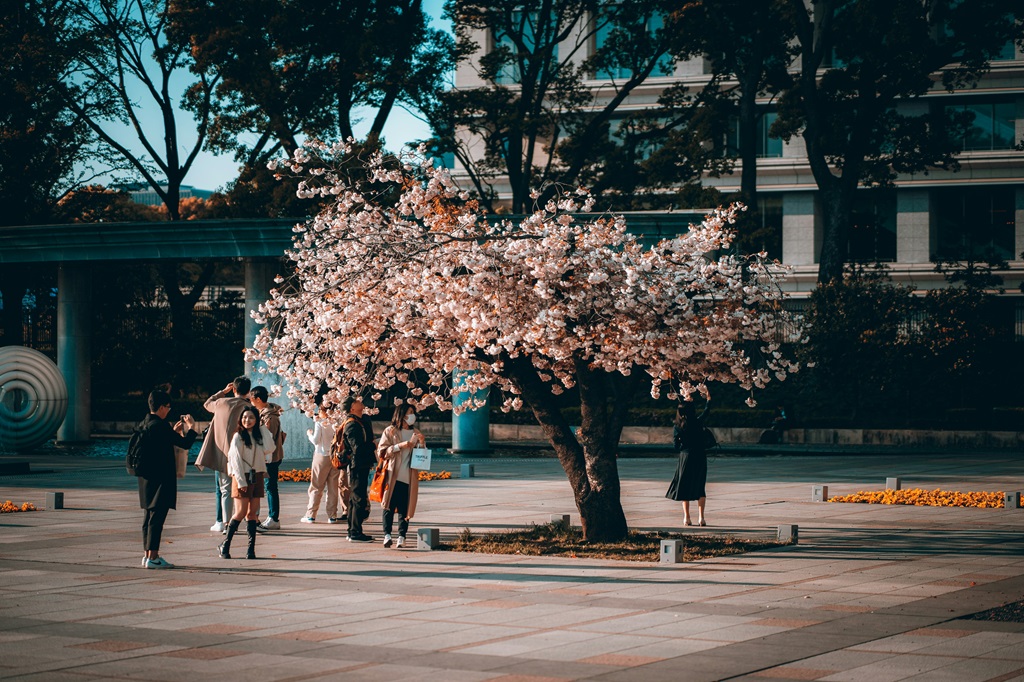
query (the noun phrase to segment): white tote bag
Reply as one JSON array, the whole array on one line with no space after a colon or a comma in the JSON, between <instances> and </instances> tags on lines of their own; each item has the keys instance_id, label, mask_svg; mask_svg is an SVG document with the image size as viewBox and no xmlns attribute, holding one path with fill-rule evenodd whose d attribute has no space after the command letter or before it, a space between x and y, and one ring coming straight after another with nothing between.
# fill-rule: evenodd
<instances>
[{"instance_id":1,"label":"white tote bag","mask_svg":"<svg viewBox=\"0 0 1024 682\"><path fill-rule=\"evenodd\" d=\"M431 467L431 457L432 453L431 449L425 448L414 448L411 455L410 468L429 471Z\"/></svg>"}]
</instances>

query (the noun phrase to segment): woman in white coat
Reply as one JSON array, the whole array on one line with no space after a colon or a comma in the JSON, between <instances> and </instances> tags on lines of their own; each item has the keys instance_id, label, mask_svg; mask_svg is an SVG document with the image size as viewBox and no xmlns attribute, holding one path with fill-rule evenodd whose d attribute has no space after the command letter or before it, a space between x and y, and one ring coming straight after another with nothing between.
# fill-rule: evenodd
<instances>
[{"instance_id":1,"label":"woman in white coat","mask_svg":"<svg viewBox=\"0 0 1024 682\"><path fill-rule=\"evenodd\" d=\"M412 449L425 446L424 436L415 426L417 418L415 407L409 404L403 403L397 406L390 425L384 429L378 444L377 455L379 460L386 463L385 491L382 498L383 516L384 547L391 547L394 516L398 512L399 520L397 547L404 546L409 523L415 512L418 493L419 471L410 467Z\"/></svg>"},{"instance_id":2,"label":"woman in white coat","mask_svg":"<svg viewBox=\"0 0 1024 682\"><path fill-rule=\"evenodd\" d=\"M273 436L265 426L261 426L258 412L254 407L246 406L239 417L238 431L232 438L227 457L228 474L232 479L231 494L234 505L234 512L227 529L227 538L219 547L219 555L226 559L231 558L229 552L232 539L243 518L247 523L248 548L246 559L257 559L254 552L261 499L264 495L264 480L267 472L266 461L273 456L276 446Z\"/></svg>"}]
</instances>

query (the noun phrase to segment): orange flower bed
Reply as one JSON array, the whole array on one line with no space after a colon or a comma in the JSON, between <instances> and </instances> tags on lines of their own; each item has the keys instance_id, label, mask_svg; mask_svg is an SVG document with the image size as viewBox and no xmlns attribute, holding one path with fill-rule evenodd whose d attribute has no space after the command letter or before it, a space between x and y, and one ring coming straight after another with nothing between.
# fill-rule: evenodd
<instances>
[{"instance_id":1,"label":"orange flower bed","mask_svg":"<svg viewBox=\"0 0 1024 682\"><path fill-rule=\"evenodd\" d=\"M0 506L0 513L26 512L31 511L36 511L37 509L34 504L26 502L21 505L20 507L11 501L6 499Z\"/></svg>"},{"instance_id":2,"label":"orange flower bed","mask_svg":"<svg viewBox=\"0 0 1024 682\"><path fill-rule=\"evenodd\" d=\"M279 481L308 482L311 480L311 469L294 469L279 472ZM419 481L440 480L446 480L452 477L451 473L447 471L436 472L422 471L419 474Z\"/></svg>"},{"instance_id":3,"label":"orange flower bed","mask_svg":"<svg viewBox=\"0 0 1024 682\"><path fill-rule=\"evenodd\" d=\"M1003 508L1003 492L971 492L947 491L936 489L931 491L916 488L906 490L862 491L849 495L829 498L829 502L883 504L951 507Z\"/></svg>"}]
</instances>

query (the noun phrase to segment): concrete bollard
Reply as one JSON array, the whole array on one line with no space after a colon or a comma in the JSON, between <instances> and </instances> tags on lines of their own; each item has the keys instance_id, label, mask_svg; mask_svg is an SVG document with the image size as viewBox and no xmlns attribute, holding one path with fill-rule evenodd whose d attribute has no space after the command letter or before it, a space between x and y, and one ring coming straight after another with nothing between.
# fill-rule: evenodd
<instances>
[{"instance_id":1,"label":"concrete bollard","mask_svg":"<svg viewBox=\"0 0 1024 682\"><path fill-rule=\"evenodd\" d=\"M674 564L683 562L683 556L684 546L682 540L661 540L660 563L665 563Z\"/></svg>"},{"instance_id":2,"label":"concrete bollard","mask_svg":"<svg viewBox=\"0 0 1024 682\"><path fill-rule=\"evenodd\" d=\"M460 470L460 478L468 478L475 477L475 465L471 464L462 464Z\"/></svg>"},{"instance_id":3,"label":"concrete bollard","mask_svg":"<svg viewBox=\"0 0 1024 682\"><path fill-rule=\"evenodd\" d=\"M798 544L798 525L792 524L785 524L783 525L779 525L777 531L777 539L781 542L788 542L794 544Z\"/></svg>"},{"instance_id":4,"label":"concrete bollard","mask_svg":"<svg viewBox=\"0 0 1024 682\"><path fill-rule=\"evenodd\" d=\"M58 510L64 508L64 492L48 492L45 496L45 510Z\"/></svg>"},{"instance_id":5,"label":"concrete bollard","mask_svg":"<svg viewBox=\"0 0 1024 682\"><path fill-rule=\"evenodd\" d=\"M571 527L570 526L571 520L569 514L551 514L550 517L550 523L556 525L561 525L567 528Z\"/></svg>"},{"instance_id":6,"label":"concrete bollard","mask_svg":"<svg viewBox=\"0 0 1024 682\"><path fill-rule=\"evenodd\" d=\"M897 477L887 477L886 480L886 490L901 490L901 478Z\"/></svg>"},{"instance_id":7,"label":"concrete bollard","mask_svg":"<svg viewBox=\"0 0 1024 682\"><path fill-rule=\"evenodd\" d=\"M828 485L812 485L811 502L826 502L829 498Z\"/></svg>"},{"instance_id":8,"label":"concrete bollard","mask_svg":"<svg viewBox=\"0 0 1024 682\"><path fill-rule=\"evenodd\" d=\"M439 544L439 528L419 528L417 531L417 549L434 550Z\"/></svg>"},{"instance_id":9,"label":"concrete bollard","mask_svg":"<svg viewBox=\"0 0 1024 682\"><path fill-rule=\"evenodd\" d=\"M1004 495L1004 508L1010 509L1012 508L1016 509L1021 507L1021 492L1006 492Z\"/></svg>"}]
</instances>

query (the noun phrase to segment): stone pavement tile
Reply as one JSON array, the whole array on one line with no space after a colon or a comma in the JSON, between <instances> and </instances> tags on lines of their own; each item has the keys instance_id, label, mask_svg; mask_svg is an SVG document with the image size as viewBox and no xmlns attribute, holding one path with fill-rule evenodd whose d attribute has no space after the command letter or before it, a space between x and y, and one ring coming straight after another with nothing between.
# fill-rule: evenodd
<instances>
[{"instance_id":1,"label":"stone pavement tile","mask_svg":"<svg viewBox=\"0 0 1024 682\"><path fill-rule=\"evenodd\" d=\"M903 678L908 681L919 682L990 682L994 680L1003 680L1024 674L1024 669L1019 661L1011 661L976 659L958 661L942 667L933 669L919 675Z\"/></svg>"},{"instance_id":2,"label":"stone pavement tile","mask_svg":"<svg viewBox=\"0 0 1024 682\"><path fill-rule=\"evenodd\" d=\"M699 637L703 639L716 639L710 634L718 630L747 624L756 619L745 617L709 615L698 618L692 618L678 622L668 623L638 630L633 633L648 636L681 637Z\"/></svg>"},{"instance_id":3,"label":"stone pavement tile","mask_svg":"<svg viewBox=\"0 0 1024 682\"><path fill-rule=\"evenodd\" d=\"M89 682L95 680L102 680L109 679L104 676L90 675L76 670L72 671L47 671L39 673L11 676L6 675L2 669L0 669L0 679L10 682Z\"/></svg>"},{"instance_id":4,"label":"stone pavement tile","mask_svg":"<svg viewBox=\"0 0 1024 682\"><path fill-rule=\"evenodd\" d=\"M602 662L590 660L595 656L618 655L641 659L646 659L650 662L668 657L663 655L656 656L634 653L633 650L646 646L659 644L665 642L663 638L624 635L596 636L573 643L564 642L557 646L537 649L523 655L540 660L565 661L575 661L587 663L597 663L603 665L622 665L616 663ZM677 651L673 656L680 655Z\"/></svg>"},{"instance_id":5,"label":"stone pavement tile","mask_svg":"<svg viewBox=\"0 0 1024 682\"><path fill-rule=\"evenodd\" d=\"M352 624L352 633L339 642L344 645L369 646L379 647L395 645L407 648L415 648L417 640L460 632L469 632L479 629L472 624L444 622L414 622L394 620L389 620L387 628L372 628L362 632L358 624Z\"/></svg>"},{"instance_id":6,"label":"stone pavement tile","mask_svg":"<svg viewBox=\"0 0 1024 682\"><path fill-rule=\"evenodd\" d=\"M833 672L866 666L891 657L891 654L843 649L838 649L825 653L800 659L798 665L814 669L826 669Z\"/></svg>"},{"instance_id":7,"label":"stone pavement tile","mask_svg":"<svg viewBox=\"0 0 1024 682\"><path fill-rule=\"evenodd\" d=\"M1021 646L1024 641L1024 636L1016 636L1017 641L1012 643L1005 633L977 632L961 638L944 640L927 647L918 650L916 653L970 657L991 655L997 657L996 652L1009 646Z\"/></svg>"},{"instance_id":8,"label":"stone pavement tile","mask_svg":"<svg viewBox=\"0 0 1024 682\"><path fill-rule=\"evenodd\" d=\"M912 654L897 654L874 663L834 673L821 679L827 682L856 682L867 680L874 682L892 682L923 674L944 666L963 660L949 657L923 656Z\"/></svg>"},{"instance_id":9,"label":"stone pavement tile","mask_svg":"<svg viewBox=\"0 0 1024 682\"><path fill-rule=\"evenodd\" d=\"M1008 646L993 650L981 656L988 657L1019 661L1024 661L1024 644L1015 644Z\"/></svg>"},{"instance_id":10,"label":"stone pavement tile","mask_svg":"<svg viewBox=\"0 0 1024 682\"><path fill-rule=\"evenodd\" d=\"M92 649L98 651L116 652L131 651L153 647L156 644L145 642L140 642L117 640L97 640L99 641L89 642L70 646L85 649Z\"/></svg>"},{"instance_id":11,"label":"stone pavement tile","mask_svg":"<svg viewBox=\"0 0 1024 682\"><path fill-rule=\"evenodd\" d=\"M538 656L537 652L554 648L577 652L590 650L596 653L615 650L614 638L602 637L597 634L562 630L546 630L517 637L494 641L475 646L459 648L460 652L479 655L508 656L527 658L541 657L546 659L575 661L582 655L572 655L565 657ZM580 642L587 646L579 647ZM607 650L604 646L612 647Z\"/></svg>"},{"instance_id":12,"label":"stone pavement tile","mask_svg":"<svg viewBox=\"0 0 1024 682\"><path fill-rule=\"evenodd\" d=\"M496 682L556 682L590 679L608 671L608 667L584 663L563 661L549 661L519 660L498 668L492 671L499 674L492 679Z\"/></svg>"},{"instance_id":13,"label":"stone pavement tile","mask_svg":"<svg viewBox=\"0 0 1024 682\"><path fill-rule=\"evenodd\" d=\"M657 638L651 643L619 651L620 654L661 659L674 658L685 655L718 648L729 645L727 643L693 639L663 638Z\"/></svg>"},{"instance_id":14,"label":"stone pavement tile","mask_svg":"<svg viewBox=\"0 0 1024 682\"><path fill-rule=\"evenodd\" d=\"M790 681L817 680L834 672L826 669L818 669L799 664L774 667L736 678L738 680L748 679L749 680L763 680L767 679L779 681Z\"/></svg>"},{"instance_id":15,"label":"stone pavement tile","mask_svg":"<svg viewBox=\"0 0 1024 682\"><path fill-rule=\"evenodd\" d=\"M594 615L589 609L584 611L575 613L576 621L571 625L572 629L592 632L613 633L635 633L653 627L678 623L691 619L702 617L701 614L672 611L659 611L635 612L611 616L601 616L594 618L588 618ZM545 625L558 626L545 621Z\"/></svg>"}]
</instances>

